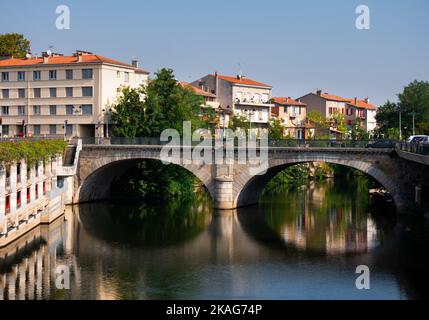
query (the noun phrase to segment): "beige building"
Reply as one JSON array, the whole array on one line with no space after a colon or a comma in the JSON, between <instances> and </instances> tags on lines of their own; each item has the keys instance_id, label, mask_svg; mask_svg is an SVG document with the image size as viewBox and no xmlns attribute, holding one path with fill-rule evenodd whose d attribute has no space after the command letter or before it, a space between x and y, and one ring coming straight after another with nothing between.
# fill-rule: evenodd
<instances>
[{"instance_id":1,"label":"beige building","mask_svg":"<svg viewBox=\"0 0 429 320\"><path fill-rule=\"evenodd\" d=\"M272 116L280 120L285 129L284 130L284 135L287 136L293 137L297 139L307 139L311 134L311 128L307 124L307 105L301 101L293 99L290 97L273 97L274 106L272 108Z\"/></svg>"},{"instance_id":2,"label":"beige building","mask_svg":"<svg viewBox=\"0 0 429 320\"><path fill-rule=\"evenodd\" d=\"M101 137L107 134L106 128L111 107L115 103L121 86L137 87L148 80L148 72L139 68L137 61L127 64L84 51L76 51L75 55L70 56L48 53L43 53L42 57L29 57L22 59L8 59L0 60L0 115L2 122L2 128L1 132L3 137L24 136L22 135L45 136L65 135L69 137Z\"/></svg>"},{"instance_id":3,"label":"beige building","mask_svg":"<svg viewBox=\"0 0 429 320\"><path fill-rule=\"evenodd\" d=\"M234 115L244 117L248 119L253 129L262 129L267 128L270 120L271 110L272 104L270 103L271 97L271 86L248 78L240 75L235 77L216 74L210 74L198 80L191 83L191 85L205 91L216 95L216 100L219 104L221 109L226 110L230 110ZM229 115L225 114L226 119L225 122L229 123Z\"/></svg>"},{"instance_id":4,"label":"beige building","mask_svg":"<svg viewBox=\"0 0 429 320\"><path fill-rule=\"evenodd\" d=\"M299 98L300 101L307 104L307 113L315 110L319 111L325 119L330 119L335 113L344 115L345 124L349 130L351 129L357 119L361 120L361 125L368 133L375 129L376 125L375 115L376 111L376 106L370 103L368 98L363 99L353 98L344 98L337 95L326 93L322 93L320 89L314 93L310 93ZM334 133L336 128L331 128Z\"/></svg>"}]
</instances>

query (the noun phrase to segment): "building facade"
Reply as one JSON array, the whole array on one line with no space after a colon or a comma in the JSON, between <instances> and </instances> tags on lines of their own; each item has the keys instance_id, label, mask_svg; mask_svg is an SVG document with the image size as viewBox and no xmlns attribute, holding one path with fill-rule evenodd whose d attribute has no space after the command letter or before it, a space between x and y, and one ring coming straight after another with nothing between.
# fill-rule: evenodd
<instances>
[{"instance_id":1,"label":"building facade","mask_svg":"<svg viewBox=\"0 0 429 320\"><path fill-rule=\"evenodd\" d=\"M139 68L137 61L127 64L84 51L77 51L74 55L70 56L48 53L43 53L43 57L30 57L19 59L12 58L0 60L0 104L1 130L2 137L26 136L48 136L65 135L69 137L104 137L110 111L122 86L138 87L148 81L148 72Z\"/></svg>"},{"instance_id":2,"label":"building facade","mask_svg":"<svg viewBox=\"0 0 429 320\"><path fill-rule=\"evenodd\" d=\"M332 118L335 113L343 115L346 127L350 130L358 121L362 128L368 132L372 132L376 126L375 113L376 115L376 106L370 103L368 98L363 99L353 98L346 98L336 95L327 93L323 93L319 90L314 93L310 93L299 98L300 101L307 104L307 112L310 112L314 110L318 111L324 118L328 120ZM335 132L335 127L331 129Z\"/></svg>"},{"instance_id":3,"label":"building facade","mask_svg":"<svg viewBox=\"0 0 429 320\"><path fill-rule=\"evenodd\" d=\"M210 74L198 80L191 83L191 85L205 91L216 95L216 99L219 105L222 110L231 110L231 113L237 116L247 118L252 129L257 130L262 130L267 128L270 120L271 110L274 104L270 104L272 92L271 94L272 86L238 75L235 77L216 74ZM228 114L226 122L229 122L230 118Z\"/></svg>"},{"instance_id":4,"label":"building facade","mask_svg":"<svg viewBox=\"0 0 429 320\"><path fill-rule=\"evenodd\" d=\"M305 139L311 137L311 131L307 124L307 105L300 101L293 99L289 97L275 97L272 99L274 104L272 108L272 116L280 120L285 129L284 130L284 135L292 137L298 139Z\"/></svg>"}]
</instances>

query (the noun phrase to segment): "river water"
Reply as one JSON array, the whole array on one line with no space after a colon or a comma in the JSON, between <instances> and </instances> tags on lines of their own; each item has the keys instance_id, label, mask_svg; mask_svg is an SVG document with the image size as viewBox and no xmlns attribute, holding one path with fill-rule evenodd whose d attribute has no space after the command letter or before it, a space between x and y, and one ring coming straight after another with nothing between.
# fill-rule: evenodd
<instances>
[{"instance_id":1,"label":"river water","mask_svg":"<svg viewBox=\"0 0 429 320\"><path fill-rule=\"evenodd\" d=\"M104 203L86 204L68 208L64 216L51 225L39 227L10 249L5 248L0 250L0 299L416 299L428 297L428 262L426 258L429 247L427 223L422 219L397 217L392 203L382 199L376 202L370 199L366 180L360 178L353 181L329 181L291 189L279 190L263 197L259 206L224 212L215 212L207 196L202 195L190 200L153 207L142 207ZM356 268L362 264L369 268L369 289L356 289Z\"/></svg>"}]
</instances>

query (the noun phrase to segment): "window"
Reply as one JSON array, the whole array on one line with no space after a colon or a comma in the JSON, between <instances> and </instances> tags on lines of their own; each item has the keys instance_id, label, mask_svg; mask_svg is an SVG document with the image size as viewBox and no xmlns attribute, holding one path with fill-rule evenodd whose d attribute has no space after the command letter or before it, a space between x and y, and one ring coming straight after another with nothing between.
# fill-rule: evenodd
<instances>
[{"instance_id":1,"label":"window","mask_svg":"<svg viewBox=\"0 0 429 320\"><path fill-rule=\"evenodd\" d=\"M7 125L2 125L2 136L7 135L9 135L9 126Z\"/></svg>"},{"instance_id":2,"label":"window","mask_svg":"<svg viewBox=\"0 0 429 320\"><path fill-rule=\"evenodd\" d=\"M41 133L41 129L40 125L33 125L33 134L36 135L40 135Z\"/></svg>"},{"instance_id":3,"label":"window","mask_svg":"<svg viewBox=\"0 0 429 320\"><path fill-rule=\"evenodd\" d=\"M30 188L27 188L27 203L30 203L31 201L31 195Z\"/></svg>"},{"instance_id":4,"label":"window","mask_svg":"<svg viewBox=\"0 0 429 320\"><path fill-rule=\"evenodd\" d=\"M1 75L1 81L9 81L9 72L2 72Z\"/></svg>"},{"instance_id":5,"label":"window","mask_svg":"<svg viewBox=\"0 0 429 320\"><path fill-rule=\"evenodd\" d=\"M38 185L37 183L35 186L35 199L38 199L39 198ZM38 172L36 169L36 174Z\"/></svg>"},{"instance_id":6,"label":"window","mask_svg":"<svg viewBox=\"0 0 429 320\"><path fill-rule=\"evenodd\" d=\"M50 115L56 115L57 113L57 106L55 105L50 105Z\"/></svg>"},{"instance_id":7,"label":"window","mask_svg":"<svg viewBox=\"0 0 429 320\"><path fill-rule=\"evenodd\" d=\"M38 81L41 80L41 72L39 71L33 71L33 79L34 81Z\"/></svg>"},{"instance_id":8,"label":"window","mask_svg":"<svg viewBox=\"0 0 429 320\"><path fill-rule=\"evenodd\" d=\"M124 75L124 81L128 83L129 81L129 72L125 72Z\"/></svg>"},{"instance_id":9,"label":"window","mask_svg":"<svg viewBox=\"0 0 429 320\"><path fill-rule=\"evenodd\" d=\"M49 73L49 80L56 80L57 78L57 74L56 70L50 70Z\"/></svg>"},{"instance_id":10,"label":"window","mask_svg":"<svg viewBox=\"0 0 429 320\"><path fill-rule=\"evenodd\" d=\"M82 96L91 97L93 96L93 88L91 87L82 87Z\"/></svg>"},{"instance_id":11,"label":"window","mask_svg":"<svg viewBox=\"0 0 429 320\"><path fill-rule=\"evenodd\" d=\"M93 77L93 70L91 69L82 69L82 79L92 79Z\"/></svg>"},{"instance_id":12,"label":"window","mask_svg":"<svg viewBox=\"0 0 429 320\"><path fill-rule=\"evenodd\" d=\"M2 93L3 99L9 99L9 89L2 89Z\"/></svg>"},{"instance_id":13,"label":"window","mask_svg":"<svg viewBox=\"0 0 429 320\"><path fill-rule=\"evenodd\" d=\"M56 125L49 125L49 131L50 135L56 135L57 131L56 129Z\"/></svg>"},{"instance_id":14,"label":"window","mask_svg":"<svg viewBox=\"0 0 429 320\"><path fill-rule=\"evenodd\" d=\"M73 105L66 105L66 114L69 115L73 115L74 107Z\"/></svg>"},{"instance_id":15,"label":"window","mask_svg":"<svg viewBox=\"0 0 429 320\"><path fill-rule=\"evenodd\" d=\"M87 104L89 105L82 105L82 114L85 115L92 115L93 109L92 111L93 107L91 104Z\"/></svg>"},{"instance_id":16,"label":"window","mask_svg":"<svg viewBox=\"0 0 429 320\"><path fill-rule=\"evenodd\" d=\"M9 115L9 106L3 106L1 107L2 115Z\"/></svg>"},{"instance_id":17,"label":"window","mask_svg":"<svg viewBox=\"0 0 429 320\"><path fill-rule=\"evenodd\" d=\"M41 106L39 105L34 105L33 108L33 115L40 115L41 113Z\"/></svg>"},{"instance_id":18,"label":"window","mask_svg":"<svg viewBox=\"0 0 429 320\"><path fill-rule=\"evenodd\" d=\"M57 89L55 88L50 88L50 97L53 98L57 97Z\"/></svg>"},{"instance_id":19,"label":"window","mask_svg":"<svg viewBox=\"0 0 429 320\"><path fill-rule=\"evenodd\" d=\"M19 71L18 74L18 81L25 81L25 72L23 71Z\"/></svg>"},{"instance_id":20,"label":"window","mask_svg":"<svg viewBox=\"0 0 429 320\"><path fill-rule=\"evenodd\" d=\"M17 208L20 208L21 206L21 191L18 191L17 194Z\"/></svg>"},{"instance_id":21,"label":"window","mask_svg":"<svg viewBox=\"0 0 429 320\"><path fill-rule=\"evenodd\" d=\"M34 88L34 98L41 98L41 88Z\"/></svg>"},{"instance_id":22,"label":"window","mask_svg":"<svg viewBox=\"0 0 429 320\"><path fill-rule=\"evenodd\" d=\"M66 97L73 97L73 88L71 87L67 87L66 90Z\"/></svg>"},{"instance_id":23,"label":"window","mask_svg":"<svg viewBox=\"0 0 429 320\"><path fill-rule=\"evenodd\" d=\"M69 69L67 70L66 71L66 80L73 80L73 70Z\"/></svg>"},{"instance_id":24,"label":"window","mask_svg":"<svg viewBox=\"0 0 429 320\"><path fill-rule=\"evenodd\" d=\"M18 97L21 98L25 98L25 89L18 89Z\"/></svg>"},{"instance_id":25,"label":"window","mask_svg":"<svg viewBox=\"0 0 429 320\"><path fill-rule=\"evenodd\" d=\"M117 71L117 78L120 78L121 74L120 71Z\"/></svg>"},{"instance_id":26,"label":"window","mask_svg":"<svg viewBox=\"0 0 429 320\"><path fill-rule=\"evenodd\" d=\"M25 106L18 106L18 115L25 115Z\"/></svg>"}]
</instances>

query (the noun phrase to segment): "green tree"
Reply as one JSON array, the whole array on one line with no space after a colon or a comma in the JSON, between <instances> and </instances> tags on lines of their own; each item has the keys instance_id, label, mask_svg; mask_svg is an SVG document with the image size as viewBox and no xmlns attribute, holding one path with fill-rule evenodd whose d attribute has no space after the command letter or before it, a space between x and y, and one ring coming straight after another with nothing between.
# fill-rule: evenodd
<instances>
[{"instance_id":1,"label":"green tree","mask_svg":"<svg viewBox=\"0 0 429 320\"><path fill-rule=\"evenodd\" d=\"M247 137L247 135L250 128L250 123L248 118L243 116L238 116L234 114L230 118L229 128L236 132L238 130L245 133Z\"/></svg>"},{"instance_id":2,"label":"green tree","mask_svg":"<svg viewBox=\"0 0 429 320\"><path fill-rule=\"evenodd\" d=\"M115 106L115 110L111 117L114 124L114 135L117 136L130 138L144 136L148 133L147 126L145 122L145 116L144 103L141 98L142 88L136 89L126 87L122 89L122 93L117 104Z\"/></svg>"},{"instance_id":3,"label":"green tree","mask_svg":"<svg viewBox=\"0 0 429 320\"><path fill-rule=\"evenodd\" d=\"M159 136L163 130L168 128L175 129L181 134L183 133L183 121L190 121L193 130L200 128L208 128L207 124L200 115L201 108L204 103L204 98L194 93L192 88L180 85L175 78L172 70L164 68L155 73L155 79L151 80L147 86L143 90L146 97L144 104L146 113L145 120L147 126L147 130L153 136Z\"/></svg>"},{"instance_id":4,"label":"green tree","mask_svg":"<svg viewBox=\"0 0 429 320\"><path fill-rule=\"evenodd\" d=\"M369 135L362 125L362 120L359 118L358 118L353 122L351 130L351 139L354 140L367 140L369 139Z\"/></svg>"},{"instance_id":5,"label":"green tree","mask_svg":"<svg viewBox=\"0 0 429 320\"><path fill-rule=\"evenodd\" d=\"M399 135L399 112L401 112L401 118L402 124L401 126L403 138L412 134L413 130L413 115L414 113L415 125L415 134L429 134L429 82L425 81L419 81L415 80L409 84L404 88L403 92L398 94L398 102L395 103L388 101L382 106L379 107L377 111L376 117L378 128L377 132L383 134L387 137L394 138L394 136Z\"/></svg>"},{"instance_id":6,"label":"green tree","mask_svg":"<svg viewBox=\"0 0 429 320\"><path fill-rule=\"evenodd\" d=\"M2 56L6 57L23 58L30 50L30 41L25 38L22 34L14 33L8 33L6 34L0 34L0 57Z\"/></svg>"},{"instance_id":7,"label":"green tree","mask_svg":"<svg viewBox=\"0 0 429 320\"><path fill-rule=\"evenodd\" d=\"M284 138L284 128L280 119L274 118L270 121L268 129L268 135L270 139L280 139Z\"/></svg>"}]
</instances>

